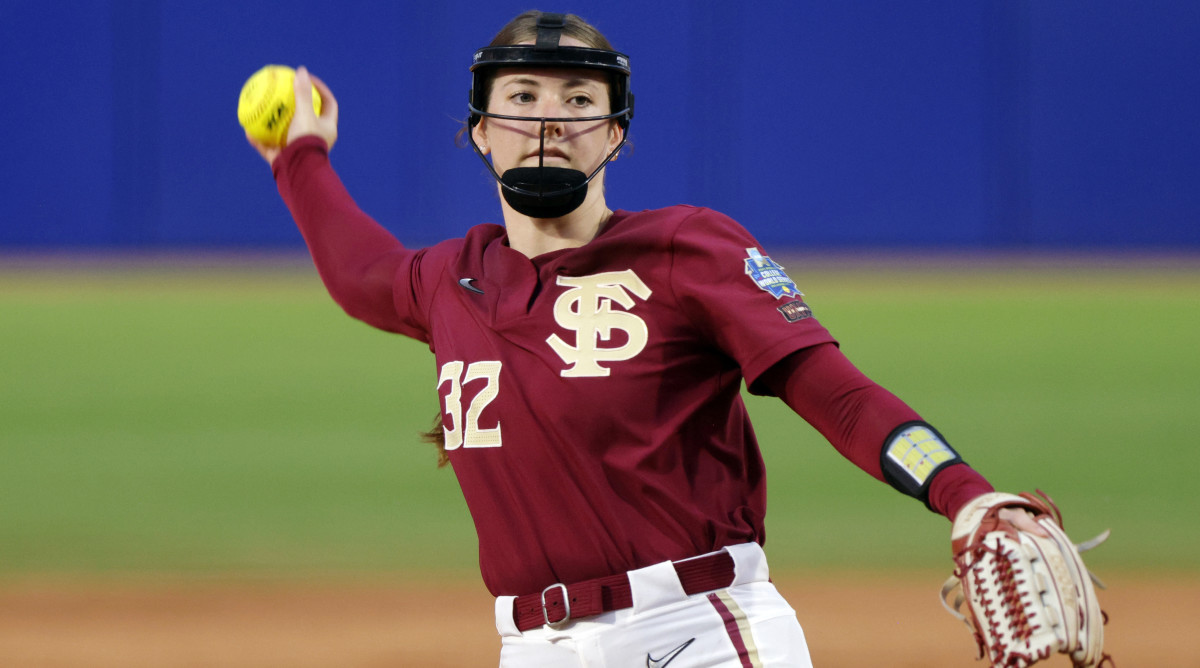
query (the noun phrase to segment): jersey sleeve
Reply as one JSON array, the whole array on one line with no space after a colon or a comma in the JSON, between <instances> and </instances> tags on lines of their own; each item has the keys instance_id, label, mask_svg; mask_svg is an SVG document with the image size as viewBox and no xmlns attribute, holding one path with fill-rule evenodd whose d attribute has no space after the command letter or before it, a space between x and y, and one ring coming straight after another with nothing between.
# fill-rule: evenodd
<instances>
[{"instance_id":1,"label":"jersey sleeve","mask_svg":"<svg viewBox=\"0 0 1200 668\"><path fill-rule=\"evenodd\" d=\"M752 384L763 372L792 352L822 343L837 343L813 315L800 290L787 274L786 267L775 261L747 230L729 217L711 210L699 208L680 222L671 241L672 249L671 285L680 306L717 347L737 362L748 384Z\"/></svg>"},{"instance_id":2,"label":"jersey sleeve","mask_svg":"<svg viewBox=\"0 0 1200 668\"><path fill-rule=\"evenodd\" d=\"M847 459L880 481L885 481L880 456L889 435L900 425L923 420L919 414L896 396L864 375L833 345L818 345L793 354L773 366L760 380L762 388L780 398L820 433ZM942 469L933 477L928 500L930 508L952 520L963 505L976 496L995 490L985 478L967 464L961 462Z\"/></svg>"},{"instance_id":3,"label":"jersey sleeve","mask_svg":"<svg viewBox=\"0 0 1200 668\"><path fill-rule=\"evenodd\" d=\"M317 137L304 137L287 146L272 164L277 186L305 241L322 280L332 298L351 316L379 329L402 334L428 342L427 318L422 303L422 276L430 272L423 266L426 252L406 248L389 232L358 207L329 163L327 145Z\"/></svg>"}]
</instances>

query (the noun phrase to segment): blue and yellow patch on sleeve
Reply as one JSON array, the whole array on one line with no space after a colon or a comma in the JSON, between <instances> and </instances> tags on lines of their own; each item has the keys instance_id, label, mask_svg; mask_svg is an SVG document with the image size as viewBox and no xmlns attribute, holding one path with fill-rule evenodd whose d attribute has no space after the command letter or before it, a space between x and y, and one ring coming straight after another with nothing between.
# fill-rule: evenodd
<instances>
[{"instance_id":1,"label":"blue and yellow patch on sleeve","mask_svg":"<svg viewBox=\"0 0 1200 668\"><path fill-rule=\"evenodd\" d=\"M749 257L745 260L745 272L755 283L759 288L771 294L777 299L788 297L804 297L796 285L786 274L783 267L767 256L762 255L758 248L746 248Z\"/></svg>"}]
</instances>

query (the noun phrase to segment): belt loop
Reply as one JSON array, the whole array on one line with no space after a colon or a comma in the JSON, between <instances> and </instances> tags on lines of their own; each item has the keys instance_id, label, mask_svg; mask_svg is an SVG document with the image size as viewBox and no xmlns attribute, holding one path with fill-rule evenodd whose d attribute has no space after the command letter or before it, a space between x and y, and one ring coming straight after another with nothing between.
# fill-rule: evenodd
<instances>
[{"instance_id":1,"label":"belt loop","mask_svg":"<svg viewBox=\"0 0 1200 668\"><path fill-rule=\"evenodd\" d=\"M498 634L502 637L509 636L519 636L521 633L516 624L514 614L515 596L506 595L504 596L498 596L495 601L495 608L496 626Z\"/></svg>"},{"instance_id":2,"label":"belt loop","mask_svg":"<svg viewBox=\"0 0 1200 668\"><path fill-rule=\"evenodd\" d=\"M673 563L668 561L627 572L631 591L633 608L635 613L687 599L687 594Z\"/></svg>"},{"instance_id":3,"label":"belt loop","mask_svg":"<svg viewBox=\"0 0 1200 668\"><path fill-rule=\"evenodd\" d=\"M764 582L769 580L769 572L765 554L760 545L754 542L730 545L724 548L734 560L734 578L732 585L739 585L754 582Z\"/></svg>"}]
</instances>

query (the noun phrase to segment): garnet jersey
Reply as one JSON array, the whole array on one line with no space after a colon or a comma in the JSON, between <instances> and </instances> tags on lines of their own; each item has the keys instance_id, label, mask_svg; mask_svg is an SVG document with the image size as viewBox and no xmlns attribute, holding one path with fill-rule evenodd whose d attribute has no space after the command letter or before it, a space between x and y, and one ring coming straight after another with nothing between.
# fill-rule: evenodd
<instances>
[{"instance_id":1,"label":"garnet jersey","mask_svg":"<svg viewBox=\"0 0 1200 668\"><path fill-rule=\"evenodd\" d=\"M419 250L407 249L356 207L331 169L320 140L302 139L287 148L275 164L280 188L333 295L349 313L373 325L426 341L435 355L446 447L478 532L482 577L493 595L534 593L555 582L573 582L712 551L729 544L764 540L765 486L763 464L740 393L743 378L751 381L793 351L833 340L812 316L795 285L744 228L727 217L707 209L681 206L652 211L615 213L596 238L584 246L528 258L507 246L504 228L490 224L473 227L465 237Z\"/></svg>"},{"instance_id":2,"label":"garnet jersey","mask_svg":"<svg viewBox=\"0 0 1200 668\"><path fill-rule=\"evenodd\" d=\"M572 582L716 550L728 544L763 540L765 497L763 466L740 393L743 376L751 380L790 352L832 339L811 316L794 286L744 229L728 218L706 209L676 207L636 213L617 211L597 237L584 246L528 258L507 246L503 227L475 226L467 236L418 253L395 306L416 326L412 334L429 341L436 357L447 449L478 531L484 580L496 595L534 592L556 582Z\"/></svg>"}]
</instances>

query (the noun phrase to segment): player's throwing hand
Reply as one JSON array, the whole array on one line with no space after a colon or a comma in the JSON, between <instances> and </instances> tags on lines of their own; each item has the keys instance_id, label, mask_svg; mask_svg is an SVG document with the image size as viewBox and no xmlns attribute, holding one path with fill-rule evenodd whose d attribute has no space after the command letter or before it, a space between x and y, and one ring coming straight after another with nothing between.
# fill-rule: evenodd
<instances>
[{"instance_id":1,"label":"player's throwing hand","mask_svg":"<svg viewBox=\"0 0 1200 668\"><path fill-rule=\"evenodd\" d=\"M338 105L336 99L327 85L317 77L312 75L304 66L297 68L294 83L294 92L304 90L304 94L295 94L295 108L284 146L269 146L256 141L247 132L247 140L269 164L274 162L284 147L302 136L317 136L324 140L330 150L338 137ZM321 112L318 116L314 109L310 91L313 86L321 96Z\"/></svg>"}]
</instances>

